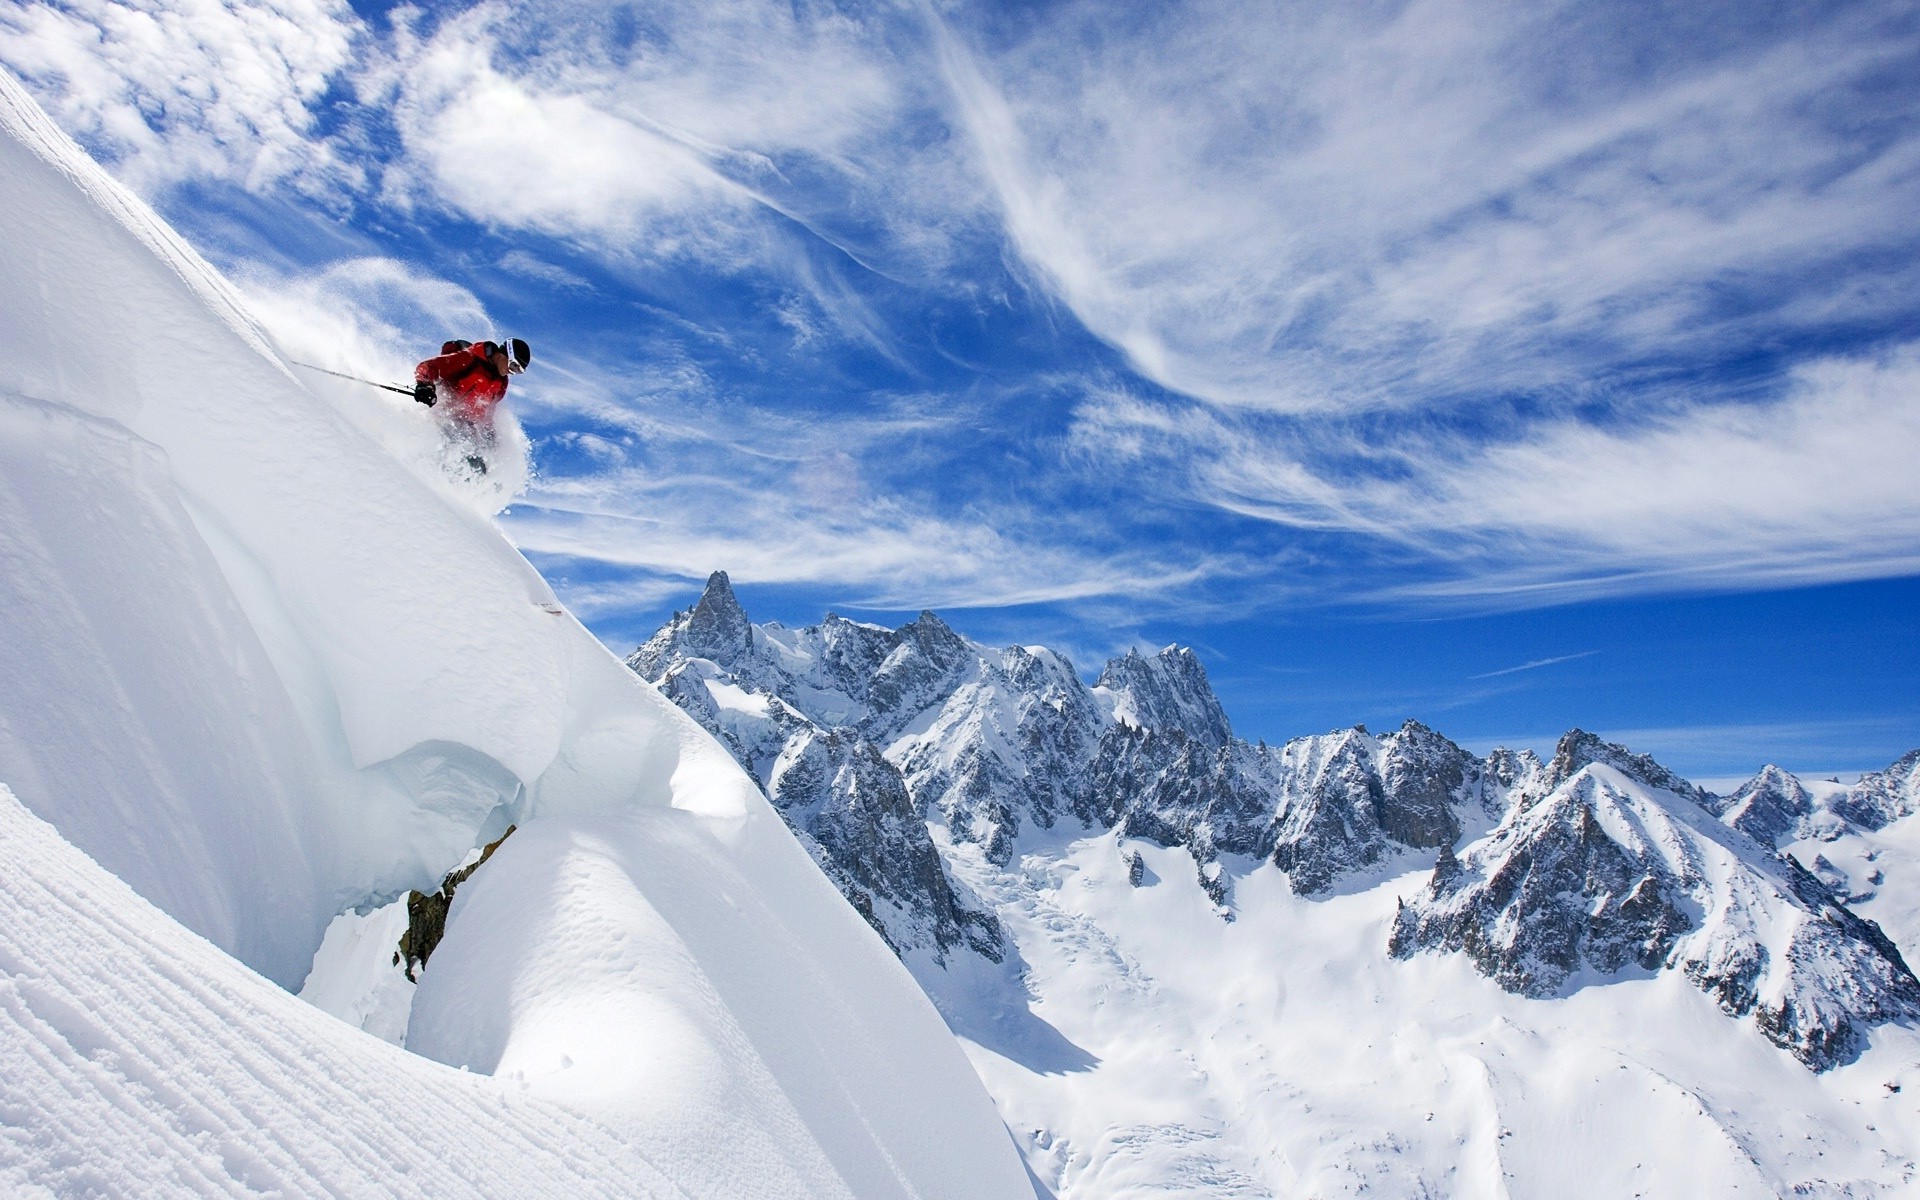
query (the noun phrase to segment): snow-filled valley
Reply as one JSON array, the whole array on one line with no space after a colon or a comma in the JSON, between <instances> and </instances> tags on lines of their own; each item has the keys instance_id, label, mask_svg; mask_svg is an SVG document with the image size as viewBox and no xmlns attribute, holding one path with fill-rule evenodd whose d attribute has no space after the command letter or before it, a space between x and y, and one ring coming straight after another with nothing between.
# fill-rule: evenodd
<instances>
[{"instance_id":1,"label":"snow-filled valley","mask_svg":"<svg viewBox=\"0 0 1920 1200\"><path fill-rule=\"evenodd\" d=\"M1574 730L1549 762L1501 751L1480 760L1416 722L1384 735L1349 729L1269 748L1238 741L1190 651L1114 659L1088 688L1062 659L1036 647L984 648L929 615L895 631L831 616L806 630L751 623L723 574L628 661L713 731L748 768L851 901L901 953L959 1035L1045 1189L1059 1196L1902 1196L1920 1185L1920 990L1898 948L1841 902L1908 936L1920 807L1920 753L1854 785L1803 784L1773 767L1725 799L1702 791L1646 757ZM918 869L917 840L937 853L943 872Z\"/></svg>"},{"instance_id":2,"label":"snow-filled valley","mask_svg":"<svg viewBox=\"0 0 1920 1200\"><path fill-rule=\"evenodd\" d=\"M904 968L823 878L749 780L712 739L598 645L486 518L499 499L445 478L434 463L438 434L424 416L298 380L215 272L53 126L12 79L0 73L0 350L0 596L10 614L0 661L0 895L0 1004L4 1009L0 1175L9 1194L913 1196L1003 1197L1031 1190L1012 1141L964 1056ZM405 1054L295 999L332 921L436 882L512 822L519 830L462 891L409 1016Z\"/></svg>"},{"instance_id":3,"label":"snow-filled valley","mask_svg":"<svg viewBox=\"0 0 1920 1200\"><path fill-rule=\"evenodd\" d=\"M723 575L623 665L573 619L489 519L525 471L523 439L483 484L448 476L430 413L296 372L219 275L0 77L0 599L9 615L0 662L0 1192L10 1195L913 1197L1896 1197L1920 1192L1920 989L1902 956L1920 952L1920 757L1846 787L1765 771L1730 797L1712 796L1628 750L1574 730L1553 757L1469 754L1426 726L1331 732L1272 747L1239 741L1191 651L1115 658L1091 685L1051 650L980 647L930 613L895 631L831 616L807 630L751 623Z\"/></svg>"}]
</instances>

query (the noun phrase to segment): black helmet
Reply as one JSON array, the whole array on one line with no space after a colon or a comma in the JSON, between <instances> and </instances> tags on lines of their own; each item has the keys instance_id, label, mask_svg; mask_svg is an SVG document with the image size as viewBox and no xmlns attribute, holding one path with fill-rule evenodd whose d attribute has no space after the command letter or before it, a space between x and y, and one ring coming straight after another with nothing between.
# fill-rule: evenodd
<instances>
[{"instance_id":1,"label":"black helmet","mask_svg":"<svg viewBox=\"0 0 1920 1200\"><path fill-rule=\"evenodd\" d=\"M531 361L531 351L527 342L521 339L502 337L495 341L487 343L488 357L495 353L506 354L509 358L508 373L518 373L524 370Z\"/></svg>"}]
</instances>

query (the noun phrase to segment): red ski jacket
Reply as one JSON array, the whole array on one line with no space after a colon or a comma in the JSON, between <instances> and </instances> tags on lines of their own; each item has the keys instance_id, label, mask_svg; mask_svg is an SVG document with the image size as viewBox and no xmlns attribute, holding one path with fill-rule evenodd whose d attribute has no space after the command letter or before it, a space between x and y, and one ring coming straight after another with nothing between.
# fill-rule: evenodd
<instances>
[{"instance_id":1,"label":"red ski jacket","mask_svg":"<svg viewBox=\"0 0 1920 1200\"><path fill-rule=\"evenodd\" d=\"M434 382L440 402L446 404L451 415L470 424L490 426L494 409L505 396L508 388L508 379L496 373L489 360L498 347L492 342L485 341L464 347L449 342L442 355L419 362L415 369L415 382Z\"/></svg>"}]
</instances>

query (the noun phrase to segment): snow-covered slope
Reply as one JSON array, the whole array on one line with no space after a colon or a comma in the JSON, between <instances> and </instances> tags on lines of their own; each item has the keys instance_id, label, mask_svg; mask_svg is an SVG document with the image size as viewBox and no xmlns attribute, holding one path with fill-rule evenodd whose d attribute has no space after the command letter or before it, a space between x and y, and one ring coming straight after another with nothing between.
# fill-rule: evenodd
<instances>
[{"instance_id":1,"label":"snow-covered slope","mask_svg":"<svg viewBox=\"0 0 1920 1200\"><path fill-rule=\"evenodd\" d=\"M451 1195L683 1197L667 1146L647 1146L517 1084L508 1087L388 1046L292 997L156 908L81 853L0 787L0 1138L0 1194L11 1196L447 1196Z\"/></svg>"},{"instance_id":2,"label":"snow-covered slope","mask_svg":"<svg viewBox=\"0 0 1920 1200\"><path fill-rule=\"evenodd\" d=\"M1267 747L1236 740L1195 656L1179 649L1116 659L1089 688L1060 657L1030 646L995 651L961 639L929 613L897 631L831 618L810 630L752 625L721 574L691 612L678 616L629 661L750 761L826 737L872 745L920 809L952 893L991 911L1006 939L999 963L966 954L904 956L966 1044L1038 1176L1064 1200L1152 1195L1470 1197L1900 1196L1920 1185L1920 989L1896 945L1802 868L1735 828L1738 810L1644 756L1575 729L1544 764L1528 751L1476 756L1415 720L1382 735L1356 727ZM1904 853L1911 772L1899 764L1828 807L1882 814L1883 828L1850 834L1881 898L1920 897L1920 857ZM882 846L853 838L822 857L880 865ZM847 889L849 898L926 894L878 880ZM830 790L870 791L872 776L841 775ZM877 689L883 671L915 686Z\"/></svg>"},{"instance_id":3,"label":"snow-covered slope","mask_svg":"<svg viewBox=\"0 0 1920 1200\"><path fill-rule=\"evenodd\" d=\"M724 749L554 607L550 591L483 516L484 503L395 459L393 445L433 445L425 417L363 396L318 396L291 375L215 273L52 126L12 80L0 76L0 576L0 601L10 613L0 657L0 778L50 829L8 810L57 873L0 872L20 924L0 930L0 967L17 996L40 971L51 1018L14 1020L3 1052L44 1066L9 1080L9 1127L32 1120L33 1138L0 1138L0 1178L71 1192L64 1165L85 1161L102 1191L189 1194L261 1180L320 1193L350 1159L360 1195L404 1192L414 1164L368 1105L327 1104L329 1064L399 1062L394 1077L428 1079L419 1102L440 1104L417 1153L458 1153L457 1127L525 1156L514 1172L559 1180L614 1171L609 1190L645 1186L641 1158L660 1164L661 1187L703 1196L1017 1196L1029 1185L990 1102L912 978L840 898ZM293 1000L245 982L247 969L298 987L334 915L428 886L512 821L520 831L461 888L412 1007L408 1047L495 1079L457 1081L351 1030L288 1017ZM134 902L81 862L81 853L233 961L143 909L140 937L123 928ZM239 1033L215 1036L220 1020L250 1024L248 1066L214 1069ZM105 900L59 905L35 897L70 876ZM86 1025L65 1006L87 1006L116 979L123 989ZM251 1079L265 1090L221 1108L208 1099ZM112 1111L124 1136L95 1142L95 1114ZM197 1157L171 1174L164 1159L191 1144ZM111 954L120 965L103 981L88 956ZM214 1082L186 1092L167 1081L199 1073ZM341 1148L334 1158L298 1148L325 1137ZM509 1173L478 1190L518 1196ZM136 1137L141 1120L179 1136Z\"/></svg>"}]
</instances>

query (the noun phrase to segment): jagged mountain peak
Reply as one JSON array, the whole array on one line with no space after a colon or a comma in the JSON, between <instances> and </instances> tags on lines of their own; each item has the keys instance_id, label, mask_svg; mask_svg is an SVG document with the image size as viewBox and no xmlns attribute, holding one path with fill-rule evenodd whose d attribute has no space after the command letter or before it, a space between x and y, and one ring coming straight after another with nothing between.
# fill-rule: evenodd
<instances>
[{"instance_id":1,"label":"jagged mountain peak","mask_svg":"<svg viewBox=\"0 0 1920 1200\"><path fill-rule=\"evenodd\" d=\"M688 647L703 656L726 664L750 653L752 645L752 627L734 592L726 571L715 571L709 576L701 597L688 615L685 631Z\"/></svg>"},{"instance_id":2,"label":"jagged mountain peak","mask_svg":"<svg viewBox=\"0 0 1920 1200\"><path fill-rule=\"evenodd\" d=\"M949 664L963 657L977 653L977 648L932 611L924 609L915 620L902 627L898 632L903 642L912 645L930 660Z\"/></svg>"},{"instance_id":3,"label":"jagged mountain peak","mask_svg":"<svg viewBox=\"0 0 1920 1200\"><path fill-rule=\"evenodd\" d=\"M1515 750L1501 746L1491 752L1484 762L1492 779L1504 790L1511 793L1524 792L1536 786L1546 767L1531 749Z\"/></svg>"},{"instance_id":4,"label":"jagged mountain peak","mask_svg":"<svg viewBox=\"0 0 1920 1200\"><path fill-rule=\"evenodd\" d=\"M1591 763L1601 763L1614 768L1648 787L1670 791L1713 811L1718 811L1715 797L1667 768L1649 756L1636 753L1621 745L1609 742L1585 730L1574 728L1562 736L1541 782L1542 790L1549 792L1559 787Z\"/></svg>"},{"instance_id":5,"label":"jagged mountain peak","mask_svg":"<svg viewBox=\"0 0 1920 1200\"><path fill-rule=\"evenodd\" d=\"M645 678L658 682L678 663L688 658L705 658L730 671L739 669L753 654L753 628L724 571L711 573L696 604L689 610L678 612L627 659L627 665Z\"/></svg>"},{"instance_id":6,"label":"jagged mountain peak","mask_svg":"<svg viewBox=\"0 0 1920 1200\"><path fill-rule=\"evenodd\" d=\"M1852 786L1835 805L1835 810L1852 823L1865 829L1879 829L1900 818L1920 810L1920 748L1907 754L1883 770L1869 773Z\"/></svg>"},{"instance_id":7,"label":"jagged mountain peak","mask_svg":"<svg viewBox=\"0 0 1920 1200\"><path fill-rule=\"evenodd\" d=\"M1746 833L1764 846L1772 848L1791 838L1802 820L1812 812L1815 804L1814 798L1798 777L1774 764L1768 764L1750 780L1725 798L1722 819L1729 825Z\"/></svg>"},{"instance_id":8,"label":"jagged mountain peak","mask_svg":"<svg viewBox=\"0 0 1920 1200\"><path fill-rule=\"evenodd\" d=\"M1150 657L1133 650L1106 663L1095 687L1107 690L1115 699L1115 717L1123 722L1162 732L1179 731L1216 747L1232 741L1231 726L1199 658L1190 648L1171 644Z\"/></svg>"},{"instance_id":9,"label":"jagged mountain peak","mask_svg":"<svg viewBox=\"0 0 1920 1200\"><path fill-rule=\"evenodd\" d=\"M1863 1045L1866 1026L1920 1016L1920 984L1879 928L1846 910L1805 870L1729 833L1688 797L1605 761L1586 762L1534 804L1514 807L1498 828L1456 860L1445 855L1426 888L1396 915L1388 949L1396 958L1435 948L1463 952L1503 988L1525 995L1552 995L1588 971L1607 978L1630 968L1680 971L1732 1016L1749 1017L1766 1037L1818 1071L1850 1060Z\"/></svg>"}]
</instances>

